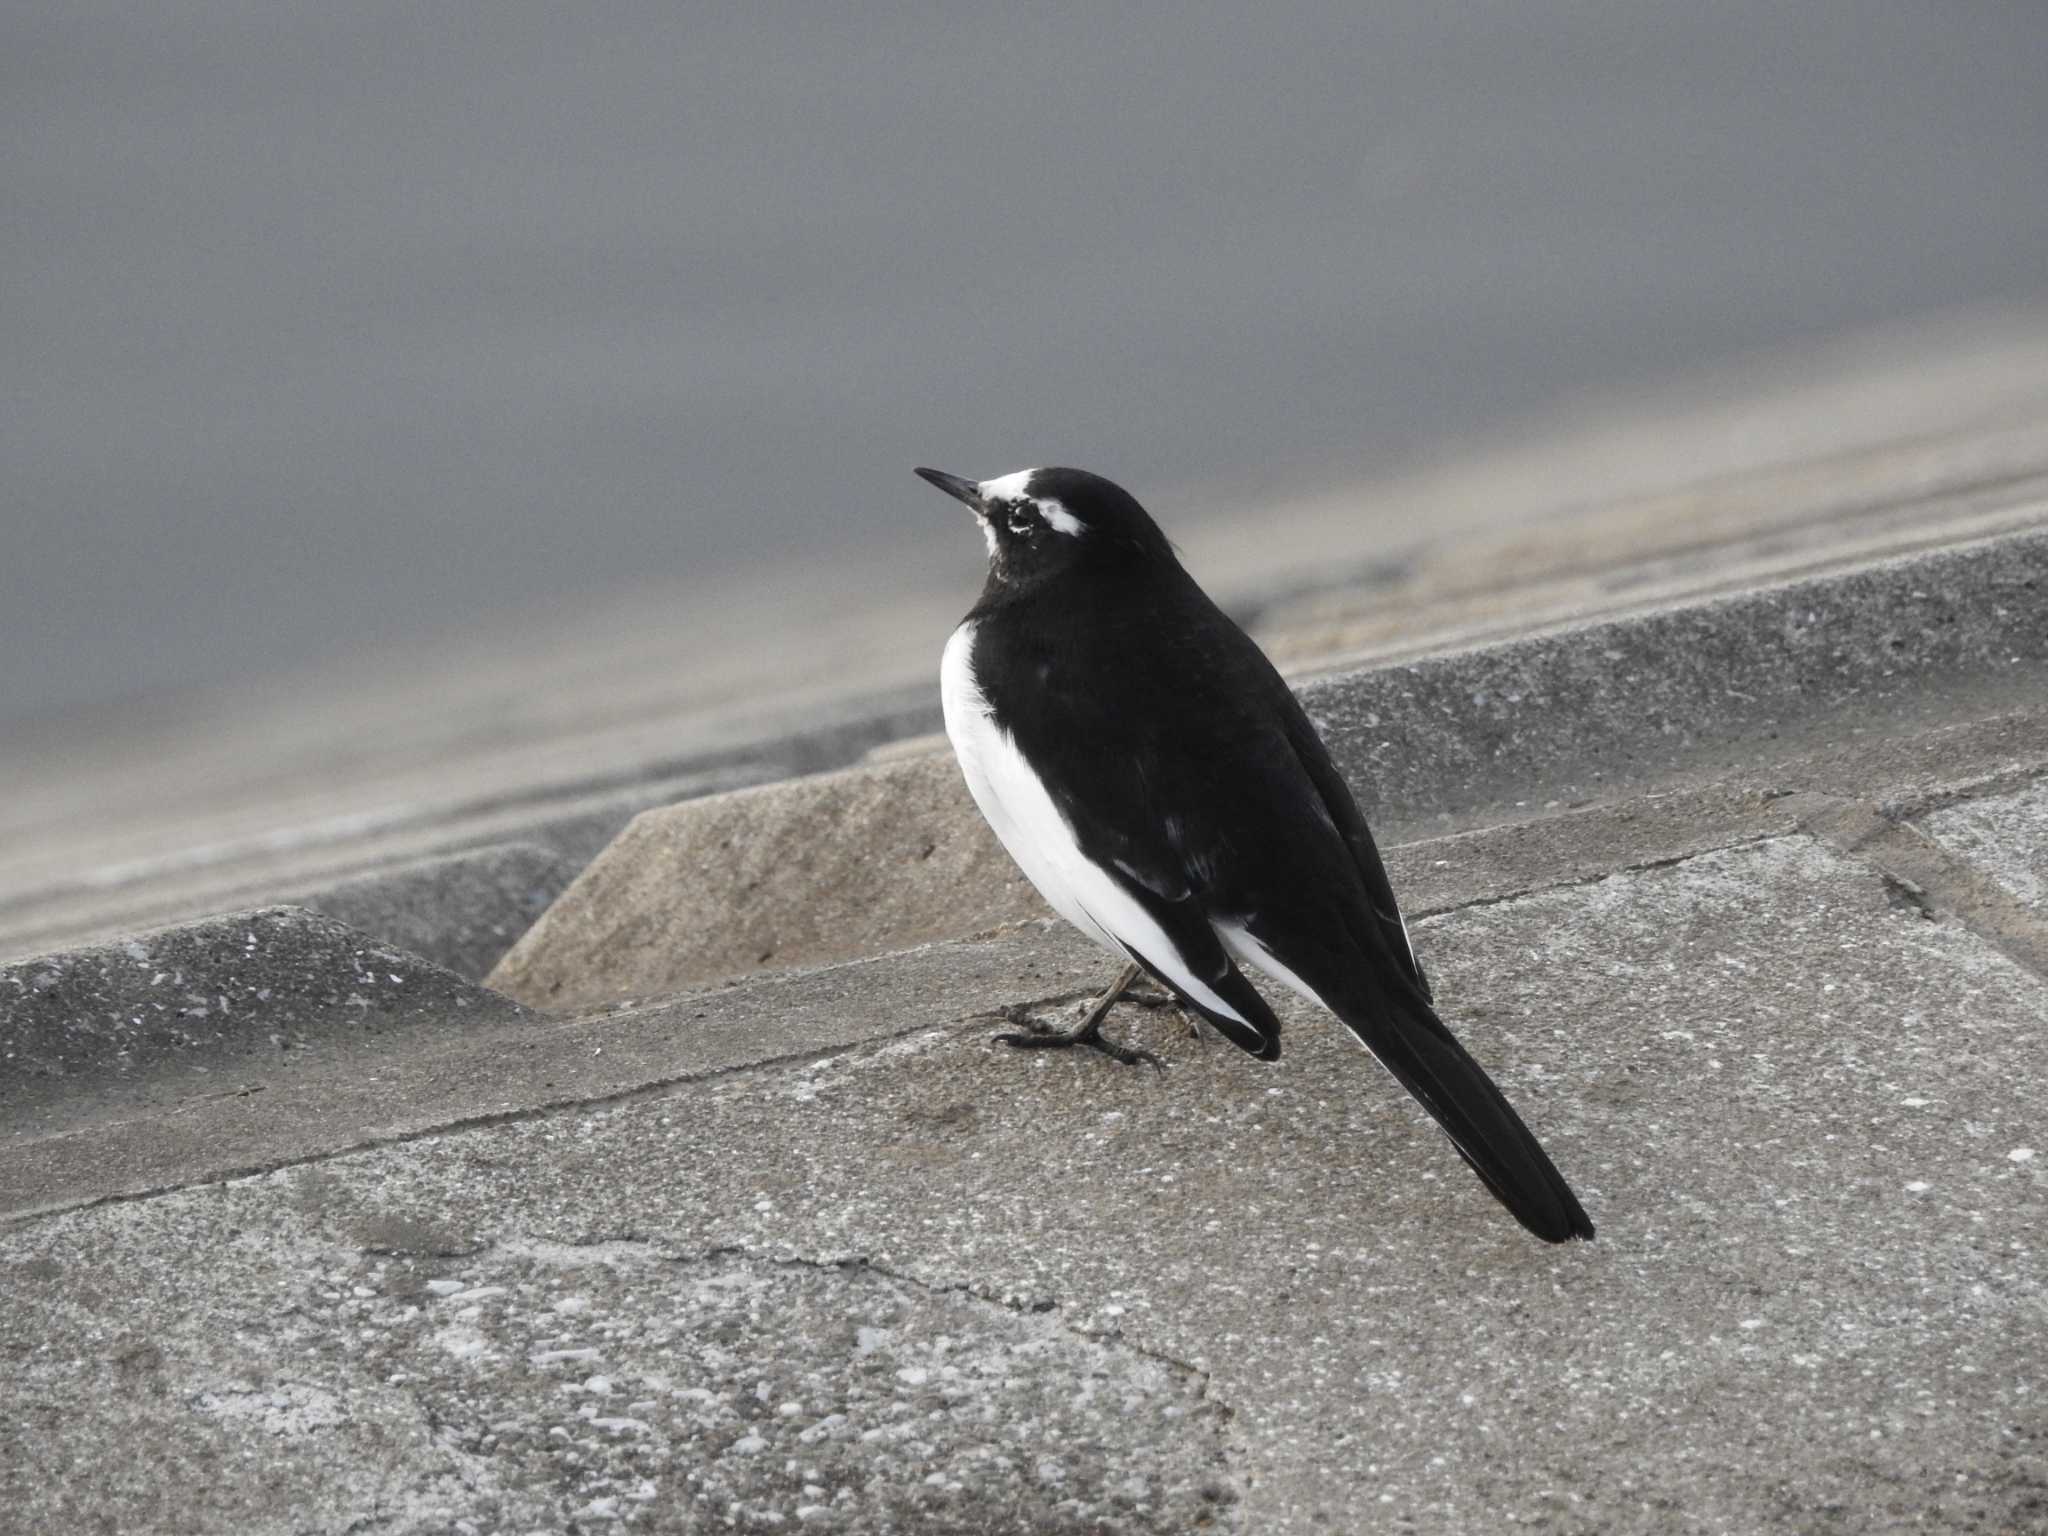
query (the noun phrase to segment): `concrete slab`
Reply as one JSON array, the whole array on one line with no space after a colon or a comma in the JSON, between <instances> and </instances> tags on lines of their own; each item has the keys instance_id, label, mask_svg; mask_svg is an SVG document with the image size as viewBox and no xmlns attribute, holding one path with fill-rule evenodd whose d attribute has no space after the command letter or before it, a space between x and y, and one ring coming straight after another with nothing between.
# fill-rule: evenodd
<instances>
[{"instance_id":1,"label":"concrete slab","mask_svg":"<svg viewBox=\"0 0 2048 1536\"><path fill-rule=\"evenodd\" d=\"M36 1208L259 1168L362 1143L584 1099L616 1096L797 1051L822 1040L841 1046L1048 995L1077 995L1102 983L1101 957L1060 930L1027 922L1004 943L936 947L877 964L762 978L670 1005L640 1006L569 1025L466 1026L453 1036L378 1034L357 1054L302 1050L255 1062L232 1085L213 1075L164 1082L155 1109L113 1127L96 1124L85 1079L71 1078L89 1134L29 1139L24 1127L0 1158L0 1211ZM1809 828L1905 883L1894 892L1967 923L2024 967L2048 964L2048 925L1903 825L1902 818L2048 771L2048 716L2007 716L1773 765L1753 779L1594 807L1390 849L1388 861L1411 917L1491 902ZM971 888L955 909L973 913Z\"/></svg>"},{"instance_id":2,"label":"concrete slab","mask_svg":"<svg viewBox=\"0 0 2048 1536\"><path fill-rule=\"evenodd\" d=\"M1935 810L1921 821L1925 831L1948 851L1987 872L2019 902L2048 915L2048 779L2042 779L2007 794L1973 799Z\"/></svg>"},{"instance_id":3,"label":"concrete slab","mask_svg":"<svg viewBox=\"0 0 2048 1536\"><path fill-rule=\"evenodd\" d=\"M11 1139L178 1105L198 1092L213 1095L252 1091L275 1076L279 1056L292 1055L295 1067L330 1058L352 1060L393 1033L451 1031L524 1022L530 1016L515 1003L329 917L290 906L233 914L136 936L119 944L78 950L0 968L0 1119Z\"/></svg>"},{"instance_id":4,"label":"concrete slab","mask_svg":"<svg viewBox=\"0 0 2048 1536\"><path fill-rule=\"evenodd\" d=\"M643 814L575 881L490 973L487 984L536 1008L562 1012L655 996L763 969L825 965L1048 916L1048 910L983 822L949 753L927 754L693 801Z\"/></svg>"},{"instance_id":5,"label":"concrete slab","mask_svg":"<svg viewBox=\"0 0 2048 1536\"><path fill-rule=\"evenodd\" d=\"M1530 1242L1493 1206L1426 1121L1331 1027L1288 1005L1288 1055L1267 1068L1143 1016L1121 1024L1173 1062L1164 1076L1085 1057L1017 1057L970 1025L703 1079L608 1107L522 1118L233 1182L20 1222L0 1233L0 1352L10 1358L0 1488L28 1528L153 1524L337 1530L370 1518L396 1529L737 1528L835 1529L1467 1529L1529 1523L1560 1531L2035 1529L2048 1513L2048 1427L2040 1412L2048 1284L2035 1252L2048 1210L2038 1133L2048 992L1965 929L1896 902L1868 869L1792 837L1424 920L1416 934L1451 1015L1586 1196L1602 1238L1567 1253Z\"/></svg>"},{"instance_id":6,"label":"concrete slab","mask_svg":"<svg viewBox=\"0 0 2048 1536\"><path fill-rule=\"evenodd\" d=\"M459 976L480 981L574 878L581 865L538 843L513 842L412 862L305 893L297 903L431 962Z\"/></svg>"}]
</instances>

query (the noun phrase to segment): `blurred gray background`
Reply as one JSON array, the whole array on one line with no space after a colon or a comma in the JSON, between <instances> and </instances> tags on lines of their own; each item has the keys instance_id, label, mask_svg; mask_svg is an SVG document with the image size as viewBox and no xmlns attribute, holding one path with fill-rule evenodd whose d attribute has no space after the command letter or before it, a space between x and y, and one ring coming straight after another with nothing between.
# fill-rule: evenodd
<instances>
[{"instance_id":1,"label":"blurred gray background","mask_svg":"<svg viewBox=\"0 0 2048 1536\"><path fill-rule=\"evenodd\" d=\"M8 5L0 22L0 380L0 731L16 734L181 689L222 687L569 610L653 583L683 595L737 573L789 572L794 595L842 558L945 545L970 592L978 545L907 471L922 462L978 474L1068 460L1209 508L1313 494L1505 426L1555 401L1933 312L2048 293L2048 10L2035 0L1802 0L1087 6L477 5L72 1Z\"/></svg>"}]
</instances>

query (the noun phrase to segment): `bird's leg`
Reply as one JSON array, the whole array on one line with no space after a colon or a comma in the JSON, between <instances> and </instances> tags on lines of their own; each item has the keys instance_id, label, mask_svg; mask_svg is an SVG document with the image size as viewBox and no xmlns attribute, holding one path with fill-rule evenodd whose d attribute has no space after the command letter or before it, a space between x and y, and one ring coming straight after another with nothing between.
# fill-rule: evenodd
<instances>
[{"instance_id":1,"label":"bird's leg","mask_svg":"<svg viewBox=\"0 0 2048 1536\"><path fill-rule=\"evenodd\" d=\"M1141 1048L1125 1046L1106 1039L1101 1032L1102 1022L1140 972L1140 967L1134 962L1126 965L1103 995L1095 1001L1079 1024L1071 1030L1058 1032L1029 1019L1012 1019L1025 1025L1026 1032L997 1034L994 1041L1023 1049L1059 1048L1086 1044L1128 1066L1146 1062L1164 1071L1165 1064L1159 1057Z\"/></svg>"}]
</instances>

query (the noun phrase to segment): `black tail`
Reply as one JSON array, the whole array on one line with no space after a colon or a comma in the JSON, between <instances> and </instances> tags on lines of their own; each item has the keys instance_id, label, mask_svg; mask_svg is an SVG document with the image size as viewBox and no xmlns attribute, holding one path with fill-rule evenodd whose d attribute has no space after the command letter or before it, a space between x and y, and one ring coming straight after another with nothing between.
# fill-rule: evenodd
<instances>
[{"instance_id":1,"label":"black tail","mask_svg":"<svg viewBox=\"0 0 2048 1536\"><path fill-rule=\"evenodd\" d=\"M1381 989L1378 1006L1340 1009L1339 1016L1368 1049L1433 1116L1487 1188L1528 1231L1551 1243L1594 1238L1595 1227L1560 1173L1486 1072L1466 1051L1417 992L1396 983Z\"/></svg>"}]
</instances>

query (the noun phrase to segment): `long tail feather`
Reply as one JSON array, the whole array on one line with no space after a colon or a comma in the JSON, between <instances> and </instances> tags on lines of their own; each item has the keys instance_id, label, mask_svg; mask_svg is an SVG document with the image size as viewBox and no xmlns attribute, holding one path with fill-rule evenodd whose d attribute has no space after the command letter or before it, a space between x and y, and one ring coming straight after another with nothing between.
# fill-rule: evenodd
<instances>
[{"instance_id":1,"label":"long tail feather","mask_svg":"<svg viewBox=\"0 0 2048 1536\"><path fill-rule=\"evenodd\" d=\"M1430 1005L1409 988L1387 988L1373 1007L1340 1009L1339 1017L1393 1076L1428 1110L1487 1188L1529 1232L1549 1242L1594 1238L1594 1226L1566 1181L1493 1081L1441 1022Z\"/></svg>"}]
</instances>

